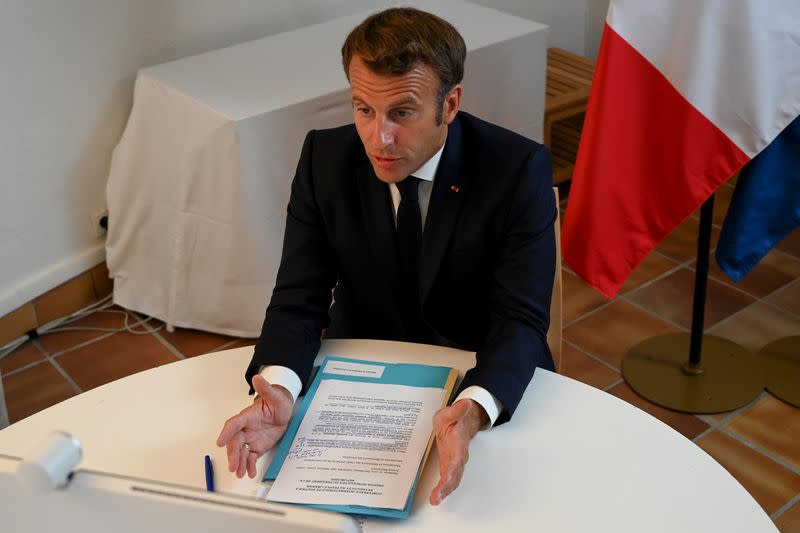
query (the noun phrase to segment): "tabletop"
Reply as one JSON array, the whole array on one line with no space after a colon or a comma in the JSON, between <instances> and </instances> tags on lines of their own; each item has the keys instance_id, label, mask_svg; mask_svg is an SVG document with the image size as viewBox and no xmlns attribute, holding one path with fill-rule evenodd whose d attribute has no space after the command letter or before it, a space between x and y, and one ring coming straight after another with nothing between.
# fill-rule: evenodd
<instances>
[{"instance_id":1,"label":"tabletop","mask_svg":"<svg viewBox=\"0 0 800 533\"><path fill-rule=\"evenodd\" d=\"M460 487L439 508L428 505L427 496L439 478L435 450L419 482L410 518L401 522L367 521L365 531L458 529L464 531L535 529L542 531L708 531L743 532L776 531L774 524L742 486L704 451L666 425L624 401L569 378L538 369L511 422L478 434L470 446L470 460ZM224 451L213 444L224 420L251 402L242 376L253 349L245 347L191 358L126 377L67 400L0 431L0 453L22 456L53 429L67 430L83 443L84 456L80 467L200 488L204 488L203 456L210 453L216 465L226 465ZM423 363L452 366L462 373L475 364L474 354L443 347L384 341L331 340L323 342L319 357L333 355L387 361ZM217 469L217 490L256 497L262 491L258 480L238 480L221 467ZM259 479L270 457L268 453L259 462Z\"/></svg>"}]
</instances>

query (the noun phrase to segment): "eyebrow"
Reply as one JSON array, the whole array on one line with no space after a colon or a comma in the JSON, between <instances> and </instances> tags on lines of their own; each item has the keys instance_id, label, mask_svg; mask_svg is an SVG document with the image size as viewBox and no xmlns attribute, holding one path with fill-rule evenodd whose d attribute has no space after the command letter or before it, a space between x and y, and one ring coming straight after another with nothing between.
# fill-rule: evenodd
<instances>
[{"instance_id":1,"label":"eyebrow","mask_svg":"<svg viewBox=\"0 0 800 533\"><path fill-rule=\"evenodd\" d=\"M411 97L406 97L396 102L392 103L390 107L393 108L409 105L417 105L418 101L415 99Z\"/></svg>"}]
</instances>

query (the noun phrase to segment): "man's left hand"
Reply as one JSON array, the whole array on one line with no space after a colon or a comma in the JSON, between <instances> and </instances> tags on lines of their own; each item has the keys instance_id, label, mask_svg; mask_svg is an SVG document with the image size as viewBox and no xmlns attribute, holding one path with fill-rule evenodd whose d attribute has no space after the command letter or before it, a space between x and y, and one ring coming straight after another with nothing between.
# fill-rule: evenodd
<instances>
[{"instance_id":1,"label":"man's left hand","mask_svg":"<svg viewBox=\"0 0 800 533\"><path fill-rule=\"evenodd\" d=\"M476 433L490 421L483 407L471 399L462 399L450 406L439 410L434 417L433 426L439 457L440 481L432 491L429 500L432 505L438 505L451 493L457 488L461 480L469 456L468 449L469 443Z\"/></svg>"}]
</instances>

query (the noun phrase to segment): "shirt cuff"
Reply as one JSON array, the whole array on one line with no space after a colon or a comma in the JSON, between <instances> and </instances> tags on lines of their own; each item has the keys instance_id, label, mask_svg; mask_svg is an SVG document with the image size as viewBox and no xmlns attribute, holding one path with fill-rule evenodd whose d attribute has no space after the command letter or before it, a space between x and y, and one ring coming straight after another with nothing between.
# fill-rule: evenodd
<instances>
[{"instance_id":1,"label":"shirt cuff","mask_svg":"<svg viewBox=\"0 0 800 533\"><path fill-rule=\"evenodd\" d=\"M281 386L288 390L291 395L294 404L302 389L302 384L300 379L296 373L287 367L275 365L270 365L262 367L259 373L269 384Z\"/></svg>"},{"instance_id":2,"label":"shirt cuff","mask_svg":"<svg viewBox=\"0 0 800 533\"><path fill-rule=\"evenodd\" d=\"M488 391L482 387L473 385L466 388L457 396L453 403L455 403L463 399L471 399L478 403L486 412L489 418L489 422L486 426L482 428L483 430L491 428L499 416L503 409L502 403L498 400Z\"/></svg>"}]
</instances>

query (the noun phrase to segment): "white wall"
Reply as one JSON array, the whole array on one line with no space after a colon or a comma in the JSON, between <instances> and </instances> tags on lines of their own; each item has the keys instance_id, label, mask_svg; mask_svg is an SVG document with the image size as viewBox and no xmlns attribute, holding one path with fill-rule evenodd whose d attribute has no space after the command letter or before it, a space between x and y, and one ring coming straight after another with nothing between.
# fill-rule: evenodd
<instances>
[{"instance_id":1,"label":"white wall","mask_svg":"<svg viewBox=\"0 0 800 533\"><path fill-rule=\"evenodd\" d=\"M96 237L90 216L104 210L106 180L111 152L122 131L131 105L132 87L136 69L370 8L372 1L359 0L0 0L0 183L0 316L104 260L103 240Z\"/></svg>"},{"instance_id":2,"label":"white wall","mask_svg":"<svg viewBox=\"0 0 800 533\"><path fill-rule=\"evenodd\" d=\"M111 151L119 138L130 110L133 81L136 69L375 7L377 2L365 0L0 0L0 201L0 316L104 260L103 241L95 236L91 216L104 210L106 180ZM608 0L479 0L479 3L551 25L551 44L583 54L594 38L597 7Z\"/></svg>"},{"instance_id":3,"label":"white wall","mask_svg":"<svg viewBox=\"0 0 800 533\"><path fill-rule=\"evenodd\" d=\"M587 7L585 25L585 39L583 55L595 59L598 53L601 39L609 4L609 0L587 0Z\"/></svg>"}]
</instances>

